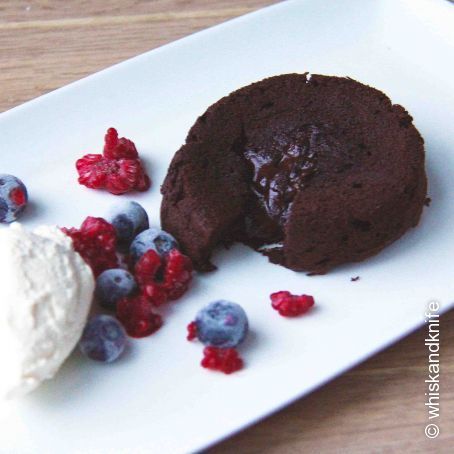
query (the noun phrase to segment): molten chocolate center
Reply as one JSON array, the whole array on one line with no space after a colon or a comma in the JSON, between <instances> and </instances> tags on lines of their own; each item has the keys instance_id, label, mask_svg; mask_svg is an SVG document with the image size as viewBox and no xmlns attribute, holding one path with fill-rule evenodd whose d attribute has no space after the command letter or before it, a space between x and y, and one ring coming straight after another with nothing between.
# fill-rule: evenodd
<instances>
[{"instance_id":1,"label":"molten chocolate center","mask_svg":"<svg viewBox=\"0 0 454 454\"><path fill-rule=\"evenodd\" d=\"M324 173L324 169L328 168L335 172L341 172L351 165L346 148L340 144L329 127L310 124L296 125L281 122L269 125L265 128L258 128L246 137L240 151L250 167L251 177L251 195L246 209L243 241L256 248L275 243L274 249L284 240L284 228L291 211L292 204L296 196L316 175Z\"/></svg>"},{"instance_id":2,"label":"molten chocolate center","mask_svg":"<svg viewBox=\"0 0 454 454\"><path fill-rule=\"evenodd\" d=\"M246 160L252 165L253 173L253 181L252 188L270 218L280 224L285 220L292 202L298 191L304 186L306 181L317 171L317 155L321 149L328 146L317 126L311 125L305 125L292 131L275 135L271 143L267 144L266 148L247 143L244 153Z\"/></svg>"}]
</instances>

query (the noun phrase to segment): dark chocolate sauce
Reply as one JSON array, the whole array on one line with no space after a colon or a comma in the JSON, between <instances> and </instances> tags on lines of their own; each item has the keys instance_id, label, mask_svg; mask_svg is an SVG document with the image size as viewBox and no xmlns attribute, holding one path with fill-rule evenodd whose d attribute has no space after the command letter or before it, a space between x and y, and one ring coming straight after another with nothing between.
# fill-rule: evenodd
<instances>
[{"instance_id":1,"label":"dark chocolate sauce","mask_svg":"<svg viewBox=\"0 0 454 454\"><path fill-rule=\"evenodd\" d=\"M292 131L276 135L273 140L266 148L256 147L252 144L247 144L244 153L246 160L252 165L253 173L253 190L258 197L269 217L280 224L285 220L292 202L298 191L303 188L306 182L317 170L317 155L321 147L327 146L318 127L313 125L305 125Z\"/></svg>"}]
</instances>

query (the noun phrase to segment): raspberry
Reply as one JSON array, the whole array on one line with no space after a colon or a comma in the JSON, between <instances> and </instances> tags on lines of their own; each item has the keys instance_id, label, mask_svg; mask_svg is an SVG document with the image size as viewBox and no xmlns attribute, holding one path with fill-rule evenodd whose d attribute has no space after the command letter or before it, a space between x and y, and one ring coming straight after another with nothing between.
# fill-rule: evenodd
<instances>
[{"instance_id":1,"label":"raspberry","mask_svg":"<svg viewBox=\"0 0 454 454\"><path fill-rule=\"evenodd\" d=\"M96 277L104 271L110 269L118 267L118 259L115 251L116 247L116 239L114 227L102 218L87 217L80 229L72 228L61 228L63 232L72 238L74 248L91 268L93 273Z\"/></svg>"},{"instance_id":2,"label":"raspberry","mask_svg":"<svg viewBox=\"0 0 454 454\"><path fill-rule=\"evenodd\" d=\"M151 184L151 181L148 175L147 175L142 166L142 171L140 175L138 177L135 188L137 191L142 192L146 191L150 188Z\"/></svg>"},{"instance_id":3,"label":"raspberry","mask_svg":"<svg viewBox=\"0 0 454 454\"><path fill-rule=\"evenodd\" d=\"M76 168L79 175L78 182L87 187L95 189L105 189L113 194L117 195L125 193L132 190L145 191L150 187L151 181L144 169L141 162L136 148L133 142L125 138L118 138L118 133L114 128L110 128L105 137L104 155L98 154L88 154L76 161Z\"/></svg>"},{"instance_id":4,"label":"raspberry","mask_svg":"<svg viewBox=\"0 0 454 454\"><path fill-rule=\"evenodd\" d=\"M213 370L217 370L225 373L226 374L230 374L243 368L243 361L236 350L232 348L224 349L217 348L213 347L206 347L203 352L204 356L201 362L202 367Z\"/></svg>"},{"instance_id":5,"label":"raspberry","mask_svg":"<svg viewBox=\"0 0 454 454\"><path fill-rule=\"evenodd\" d=\"M81 158L76 163L76 167L79 174L78 182L87 187L95 189L105 189L115 195L119 195L135 189L139 191L144 191L148 189L151 183L143 168L139 159L117 159L119 160L108 159L98 154L88 154Z\"/></svg>"},{"instance_id":6,"label":"raspberry","mask_svg":"<svg viewBox=\"0 0 454 454\"><path fill-rule=\"evenodd\" d=\"M166 259L166 265L164 273L164 285L167 290L169 299L174 300L180 298L187 290L192 279L192 275L193 267L190 258L184 255L178 249L172 249L169 253Z\"/></svg>"},{"instance_id":7,"label":"raspberry","mask_svg":"<svg viewBox=\"0 0 454 454\"><path fill-rule=\"evenodd\" d=\"M272 303L272 307L279 312L280 315L286 317L294 317L306 313L314 304L314 297L307 295L293 295L287 291L280 291L270 295Z\"/></svg>"},{"instance_id":8,"label":"raspberry","mask_svg":"<svg viewBox=\"0 0 454 454\"><path fill-rule=\"evenodd\" d=\"M168 301L167 290L159 281L158 276L162 269L162 264L161 257L153 250L148 250L139 260L135 265L134 272L136 279L142 291L142 295L148 299L150 303L156 306L161 305Z\"/></svg>"},{"instance_id":9,"label":"raspberry","mask_svg":"<svg viewBox=\"0 0 454 454\"><path fill-rule=\"evenodd\" d=\"M153 250L149 250L145 252L136 264L134 269L134 273L137 281L141 286L154 282L156 275L162 264L161 259L157 252Z\"/></svg>"},{"instance_id":10,"label":"raspberry","mask_svg":"<svg viewBox=\"0 0 454 454\"><path fill-rule=\"evenodd\" d=\"M142 289L142 295L148 299L154 306L160 306L168 301L168 293L166 288L161 284L155 282L151 282L141 287Z\"/></svg>"},{"instance_id":11,"label":"raspberry","mask_svg":"<svg viewBox=\"0 0 454 454\"><path fill-rule=\"evenodd\" d=\"M155 250L150 249L142 255L136 264L134 270L135 277L142 291L142 295L147 298L153 305L158 306L170 300L175 300L182 296L187 290L192 277L192 263L190 259L175 249L171 250L165 259L161 258Z\"/></svg>"},{"instance_id":12,"label":"raspberry","mask_svg":"<svg viewBox=\"0 0 454 454\"><path fill-rule=\"evenodd\" d=\"M117 304L117 317L124 326L129 336L137 338L147 337L157 331L162 326L163 322L161 316L153 312L152 306L148 300L141 295L131 297L126 297L119 300Z\"/></svg>"},{"instance_id":13,"label":"raspberry","mask_svg":"<svg viewBox=\"0 0 454 454\"><path fill-rule=\"evenodd\" d=\"M118 134L116 128L109 128L105 136L105 142L103 154L105 158L110 159L134 159L138 158L138 153L134 143L130 140L126 138L118 138Z\"/></svg>"},{"instance_id":14,"label":"raspberry","mask_svg":"<svg viewBox=\"0 0 454 454\"><path fill-rule=\"evenodd\" d=\"M95 189L100 189L104 188L107 180L107 173L105 172L106 160L99 154L87 154L76 161L76 168L79 174L78 182L87 187Z\"/></svg>"},{"instance_id":15,"label":"raspberry","mask_svg":"<svg viewBox=\"0 0 454 454\"><path fill-rule=\"evenodd\" d=\"M151 185L143 185L144 173L140 160L136 159L120 159L118 160L109 160L108 169L109 169L105 189L115 195L119 195L135 189L135 190L146 191Z\"/></svg>"},{"instance_id":16,"label":"raspberry","mask_svg":"<svg viewBox=\"0 0 454 454\"><path fill-rule=\"evenodd\" d=\"M197 326L196 322L192 321L192 322L188 324L187 329L188 333L187 336L187 340L190 341L191 341L197 338Z\"/></svg>"},{"instance_id":17,"label":"raspberry","mask_svg":"<svg viewBox=\"0 0 454 454\"><path fill-rule=\"evenodd\" d=\"M115 252L116 248L116 235L114 227L112 225L102 218L98 218L89 216L83 222L80 229L84 236L89 239L95 241L105 250L111 252Z\"/></svg>"}]
</instances>

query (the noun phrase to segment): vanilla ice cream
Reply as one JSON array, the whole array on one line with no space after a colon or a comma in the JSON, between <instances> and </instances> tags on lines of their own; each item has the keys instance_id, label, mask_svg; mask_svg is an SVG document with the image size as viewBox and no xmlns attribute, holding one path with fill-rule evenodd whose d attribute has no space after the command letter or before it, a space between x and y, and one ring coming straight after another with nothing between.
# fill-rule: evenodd
<instances>
[{"instance_id":1,"label":"vanilla ice cream","mask_svg":"<svg viewBox=\"0 0 454 454\"><path fill-rule=\"evenodd\" d=\"M58 227L40 227L31 233L19 224L14 224L7 228L0 230L0 358L1 362L0 385L0 399L24 394L34 389L44 380L52 378L74 348L81 336L91 304L95 284L91 269L74 249L70 238L61 232Z\"/></svg>"}]
</instances>

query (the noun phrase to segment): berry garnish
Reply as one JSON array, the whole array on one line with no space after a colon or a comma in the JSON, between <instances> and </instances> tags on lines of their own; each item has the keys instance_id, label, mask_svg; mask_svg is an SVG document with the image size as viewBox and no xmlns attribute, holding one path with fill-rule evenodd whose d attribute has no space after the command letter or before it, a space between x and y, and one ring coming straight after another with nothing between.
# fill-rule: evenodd
<instances>
[{"instance_id":1,"label":"berry garnish","mask_svg":"<svg viewBox=\"0 0 454 454\"><path fill-rule=\"evenodd\" d=\"M272 303L272 307L279 312L279 314L285 317L293 317L298 316L307 312L314 304L314 297L307 295L293 295L287 291L280 291L270 295Z\"/></svg>"},{"instance_id":2,"label":"berry garnish","mask_svg":"<svg viewBox=\"0 0 454 454\"><path fill-rule=\"evenodd\" d=\"M150 182L146 174L139 159L126 159L112 160L96 154L88 154L81 158L76 163L76 167L79 174L78 182L86 187L96 189L105 189L116 196L133 190L144 191L150 187Z\"/></svg>"},{"instance_id":3,"label":"berry garnish","mask_svg":"<svg viewBox=\"0 0 454 454\"><path fill-rule=\"evenodd\" d=\"M134 189L140 192L142 192L146 191L150 188L151 184L151 181L149 177L146 173L142 166L141 161L139 161L142 170L138 177L136 184Z\"/></svg>"},{"instance_id":4,"label":"berry garnish","mask_svg":"<svg viewBox=\"0 0 454 454\"><path fill-rule=\"evenodd\" d=\"M155 283L157 279L157 275L162 266L162 261L160 256L153 250L150 250L141 256L140 260L135 264L134 270L134 274L140 286L144 286L151 283Z\"/></svg>"},{"instance_id":5,"label":"berry garnish","mask_svg":"<svg viewBox=\"0 0 454 454\"><path fill-rule=\"evenodd\" d=\"M240 305L227 301L222 300L211 303L199 311L195 320L197 336L202 343L208 346L223 348L223 349L236 347L243 342L247 335L248 331L248 319L244 310Z\"/></svg>"},{"instance_id":6,"label":"berry garnish","mask_svg":"<svg viewBox=\"0 0 454 454\"><path fill-rule=\"evenodd\" d=\"M105 143L103 153L104 157L108 159L133 159L138 158L138 153L134 143L130 140L126 138L119 138L117 130L114 128L109 128L105 136Z\"/></svg>"},{"instance_id":7,"label":"berry garnish","mask_svg":"<svg viewBox=\"0 0 454 454\"><path fill-rule=\"evenodd\" d=\"M110 363L119 358L124 351L126 346L127 340L125 331L121 324L113 317L106 315L98 315L89 320L85 328L79 344L80 349L84 355L93 360Z\"/></svg>"},{"instance_id":8,"label":"berry garnish","mask_svg":"<svg viewBox=\"0 0 454 454\"><path fill-rule=\"evenodd\" d=\"M187 291L192 278L193 267L190 258L186 256L176 249L171 250L166 258L166 264L164 272L164 287L166 288L169 300L174 300L179 298Z\"/></svg>"},{"instance_id":9,"label":"berry garnish","mask_svg":"<svg viewBox=\"0 0 454 454\"><path fill-rule=\"evenodd\" d=\"M191 260L176 249L171 251L165 258L161 257L155 250L151 249L143 254L137 262L134 268L134 274L144 297L148 298L153 305L158 306L170 300L174 300L180 298L187 290L192 279L192 264Z\"/></svg>"},{"instance_id":10,"label":"berry garnish","mask_svg":"<svg viewBox=\"0 0 454 454\"><path fill-rule=\"evenodd\" d=\"M159 306L165 303L169 300L168 292L166 288L161 284L154 282L149 283L142 286L142 295L147 298L149 302L155 306Z\"/></svg>"},{"instance_id":11,"label":"berry garnish","mask_svg":"<svg viewBox=\"0 0 454 454\"><path fill-rule=\"evenodd\" d=\"M118 268L118 259L116 253L116 239L115 230L111 224L101 218L87 217L80 229L72 228L62 228L63 232L72 238L74 248L92 269L95 278L107 269Z\"/></svg>"},{"instance_id":12,"label":"berry garnish","mask_svg":"<svg viewBox=\"0 0 454 454\"><path fill-rule=\"evenodd\" d=\"M131 273L123 269L118 268L116 269L110 269L103 272L99 275L96 281L95 295L100 305L111 310L115 310L117 302L122 298L133 294L137 289L137 285L134 278Z\"/></svg>"},{"instance_id":13,"label":"berry garnish","mask_svg":"<svg viewBox=\"0 0 454 454\"><path fill-rule=\"evenodd\" d=\"M115 228L118 242L120 246L129 248L130 244L137 235L143 231L149 228L149 221L147 213L139 203L132 201L124 201L117 204L111 208L106 218Z\"/></svg>"},{"instance_id":14,"label":"berry garnish","mask_svg":"<svg viewBox=\"0 0 454 454\"><path fill-rule=\"evenodd\" d=\"M151 228L144 231L137 236L132 243L130 249L130 255L135 263L147 250L155 250L161 257L165 257L173 249L178 249L178 244L173 236L162 230L155 228Z\"/></svg>"},{"instance_id":15,"label":"berry garnish","mask_svg":"<svg viewBox=\"0 0 454 454\"><path fill-rule=\"evenodd\" d=\"M108 161L99 154L87 154L76 161L76 168L79 174L78 182L81 184L94 189L101 189L105 188L107 180L107 172L105 168Z\"/></svg>"},{"instance_id":16,"label":"berry garnish","mask_svg":"<svg viewBox=\"0 0 454 454\"><path fill-rule=\"evenodd\" d=\"M151 335L161 327L163 323L160 315L153 312L151 303L143 295L139 295L131 297L126 297L119 300L117 304L117 310L116 314L118 318L124 326L127 332L131 337L140 338Z\"/></svg>"},{"instance_id":17,"label":"berry garnish","mask_svg":"<svg viewBox=\"0 0 454 454\"><path fill-rule=\"evenodd\" d=\"M223 349L212 347L206 347L203 352L204 356L201 362L202 367L213 370L221 371L226 374L230 374L243 368L243 361L236 350L233 348Z\"/></svg>"},{"instance_id":18,"label":"berry garnish","mask_svg":"<svg viewBox=\"0 0 454 454\"><path fill-rule=\"evenodd\" d=\"M112 225L102 218L93 217L89 216L83 222L81 226L80 230L84 235L88 239L98 242L103 249L109 252L115 253L116 249L116 234L114 229Z\"/></svg>"},{"instance_id":19,"label":"berry garnish","mask_svg":"<svg viewBox=\"0 0 454 454\"><path fill-rule=\"evenodd\" d=\"M164 266L161 257L153 250L149 250L144 254L136 264L134 269L134 273L141 289L143 296L147 298L149 302L156 306L160 306L168 301L167 289L163 285L159 276L162 272Z\"/></svg>"},{"instance_id":20,"label":"berry garnish","mask_svg":"<svg viewBox=\"0 0 454 454\"><path fill-rule=\"evenodd\" d=\"M15 221L22 213L26 207L28 200L27 189L20 179L14 176L6 174L0 174L0 223L10 223Z\"/></svg>"},{"instance_id":21,"label":"berry garnish","mask_svg":"<svg viewBox=\"0 0 454 454\"><path fill-rule=\"evenodd\" d=\"M134 143L124 138L118 139L118 135L115 129L110 128L106 136L106 142L104 150L104 155L98 154L88 154L79 159L76 163L76 168L79 175L78 179L79 183L93 189L105 189L113 194L117 195L125 193L132 190L143 191L147 190L150 186L151 182L145 171L139 158Z\"/></svg>"},{"instance_id":22,"label":"berry garnish","mask_svg":"<svg viewBox=\"0 0 454 454\"><path fill-rule=\"evenodd\" d=\"M187 325L187 332L188 332L187 336L187 340L190 341L191 341L197 338L197 326L195 322L193 321Z\"/></svg>"}]
</instances>

